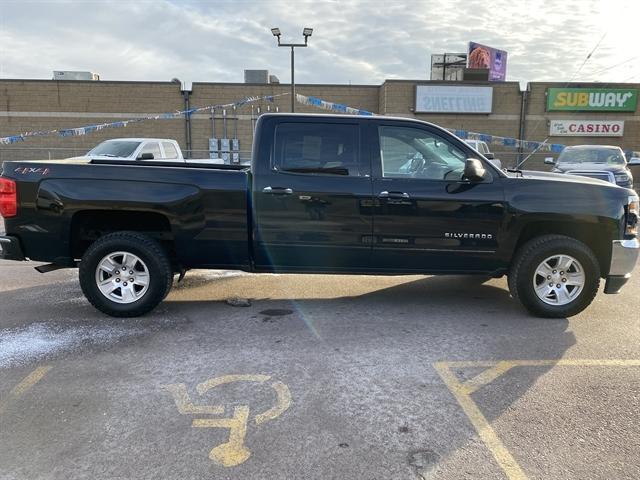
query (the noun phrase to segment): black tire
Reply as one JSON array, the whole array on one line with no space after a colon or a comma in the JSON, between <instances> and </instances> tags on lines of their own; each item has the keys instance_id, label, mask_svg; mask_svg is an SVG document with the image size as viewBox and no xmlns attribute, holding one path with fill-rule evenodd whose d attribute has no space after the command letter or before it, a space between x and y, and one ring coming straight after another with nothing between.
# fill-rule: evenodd
<instances>
[{"instance_id":1,"label":"black tire","mask_svg":"<svg viewBox=\"0 0 640 480\"><path fill-rule=\"evenodd\" d=\"M564 318L578 314L590 305L598 291L600 280L600 269L598 261L592 250L583 243L570 237L559 235L544 235L530 240L519 249L514 257L508 277L508 285L512 296L520 300L524 307L536 316L547 318ZM584 284L581 290L573 300L564 305L551 305L543 301L536 293L534 287L534 278L537 267L547 258L560 254L572 256L580 263L584 272Z\"/></svg>"},{"instance_id":2,"label":"black tire","mask_svg":"<svg viewBox=\"0 0 640 480\"><path fill-rule=\"evenodd\" d=\"M95 308L108 315L115 317L137 317L149 312L157 306L168 294L173 282L173 270L167 253L157 241L143 234L135 232L123 231L105 235L94 242L86 251L82 258L79 268L79 279L82 290L86 298ZM118 303L106 297L99 289L96 279L96 271L103 258L112 253L122 251L128 252L139 257L148 269L148 286L146 292L138 299L130 303Z\"/></svg>"}]
</instances>

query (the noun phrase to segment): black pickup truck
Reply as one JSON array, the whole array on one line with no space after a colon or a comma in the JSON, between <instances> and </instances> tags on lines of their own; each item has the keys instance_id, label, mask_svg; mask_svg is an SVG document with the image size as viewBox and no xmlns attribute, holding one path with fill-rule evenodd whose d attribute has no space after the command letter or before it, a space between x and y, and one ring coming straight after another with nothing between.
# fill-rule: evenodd
<instances>
[{"instance_id":1,"label":"black pickup truck","mask_svg":"<svg viewBox=\"0 0 640 480\"><path fill-rule=\"evenodd\" d=\"M5 218L7 235L0 238L2 259L47 261L38 271L78 266L81 287L88 300L98 309L112 316L136 316L148 312L167 296L175 276L192 268L233 269L258 272L380 274L457 274L508 275L510 292L537 316L562 317L574 315L586 308L596 295L601 278L606 279L605 293L617 293L631 275L640 250L637 234L638 198L635 192L600 180L549 173L499 170L457 137L434 125L412 119L323 115L265 114L257 122L251 167L158 162L120 163L115 160L44 162L4 162L0 184L0 212Z\"/></svg>"}]
</instances>

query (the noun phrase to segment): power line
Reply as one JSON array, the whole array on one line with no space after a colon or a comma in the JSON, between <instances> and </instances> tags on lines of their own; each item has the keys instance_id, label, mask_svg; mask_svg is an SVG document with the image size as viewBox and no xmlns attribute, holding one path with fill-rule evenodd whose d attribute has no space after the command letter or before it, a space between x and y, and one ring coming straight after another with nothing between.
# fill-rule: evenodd
<instances>
[{"instance_id":1,"label":"power line","mask_svg":"<svg viewBox=\"0 0 640 480\"><path fill-rule=\"evenodd\" d=\"M585 58L581 65L573 75L569 81L565 85L565 89L570 84L579 73L587 62L592 56L596 51L604 39L608 32L606 30L605 32L597 43L594 47ZM516 170L523 164L549 140L547 136L541 144L522 160L516 163ZM533 136L537 132L538 128L543 121L543 119L538 119L533 130L528 136Z\"/></svg>"},{"instance_id":2,"label":"power line","mask_svg":"<svg viewBox=\"0 0 640 480\"><path fill-rule=\"evenodd\" d=\"M585 58L583 62L578 69L574 74L569 81L569 83L572 82L582 69L587 62L595 52L597 50L601 43L604 39L608 32L605 32L595 46L591 51Z\"/></svg>"},{"instance_id":3,"label":"power line","mask_svg":"<svg viewBox=\"0 0 640 480\"><path fill-rule=\"evenodd\" d=\"M625 64L634 60L640 58L640 55L638 55L621 62L610 66L589 74L591 76L597 75L605 72L612 69Z\"/></svg>"}]
</instances>

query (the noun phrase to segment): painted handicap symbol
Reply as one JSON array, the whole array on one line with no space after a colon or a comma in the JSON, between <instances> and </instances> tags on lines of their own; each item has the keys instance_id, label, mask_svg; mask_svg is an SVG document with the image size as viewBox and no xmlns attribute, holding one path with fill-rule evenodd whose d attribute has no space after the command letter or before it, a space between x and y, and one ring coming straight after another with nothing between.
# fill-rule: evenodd
<instances>
[{"instance_id":1,"label":"painted handicap symbol","mask_svg":"<svg viewBox=\"0 0 640 480\"><path fill-rule=\"evenodd\" d=\"M192 427L205 428L224 428L229 429L229 437L228 441L213 448L208 455L210 459L226 467L233 467L241 464L249 458L251 453L244 443L250 416L250 410L247 405L233 407L233 417L221 418L195 418L192 422ZM195 405L188 394L186 384L180 383L178 384L164 385L163 388L172 394L175 404L180 414L190 415L222 415L226 412L224 405ZM278 417L290 407L291 401L291 395L289 389L283 382L275 381L268 384L276 392L276 404L269 409L254 416L255 425L261 425ZM227 375L210 379L197 385L196 390L200 396L214 388L226 384L238 382L255 382L263 384L271 380L271 376L261 375L241 374L237 375Z\"/></svg>"}]
</instances>

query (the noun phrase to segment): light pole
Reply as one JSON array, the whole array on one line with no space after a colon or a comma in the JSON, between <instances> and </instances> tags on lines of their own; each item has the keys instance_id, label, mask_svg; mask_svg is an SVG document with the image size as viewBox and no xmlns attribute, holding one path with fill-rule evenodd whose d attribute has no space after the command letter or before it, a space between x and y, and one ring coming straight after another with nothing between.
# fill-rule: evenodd
<instances>
[{"instance_id":1,"label":"light pole","mask_svg":"<svg viewBox=\"0 0 640 480\"><path fill-rule=\"evenodd\" d=\"M295 96L294 63L294 51L295 47L307 47L308 37L312 36L313 29L306 27L303 29L304 43L281 43L281 32L279 28L272 28L271 31L274 36L277 37L279 47L290 47L291 51L291 112L295 112Z\"/></svg>"}]
</instances>

